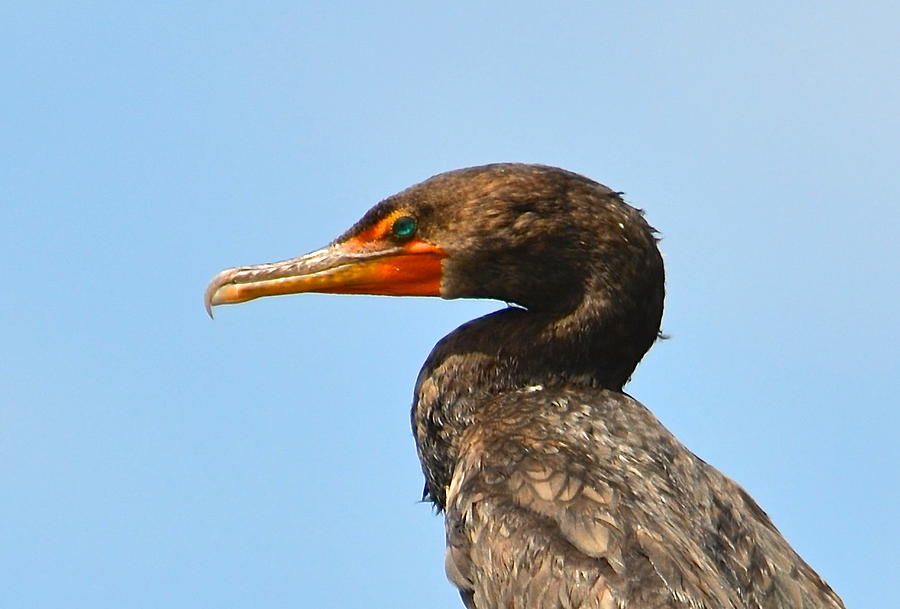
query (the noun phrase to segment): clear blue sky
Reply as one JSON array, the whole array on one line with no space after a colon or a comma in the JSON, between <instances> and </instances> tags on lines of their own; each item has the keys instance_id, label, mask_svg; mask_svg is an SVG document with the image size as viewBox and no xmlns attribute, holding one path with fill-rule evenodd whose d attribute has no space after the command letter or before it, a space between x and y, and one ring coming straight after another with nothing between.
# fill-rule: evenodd
<instances>
[{"instance_id":1,"label":"clear blue sky","mask_svg":"<svg viewBox=\"0 0 900 609\"><path fill-rule=\"evenodd\" d=\"M452 328L500 303L308 295L263 300L205 315L201 298L207 281L223 267L288 258L327 243L381 198L440 171L492 161L528 161L564 166L624 191L663 233L669 292L664 325L672 340L656 345L629 386L691 449L748 488L799 551L854 608L894 606L900 567L898 363L900 359L900 11L895 3L577 3L392 3L9 3L0 6L0 139L0 253L6 269L0 311L4 347L0 353L0 588L5 608L185 607L454 608L461 604L443 574L443 523L419 499L422 482L407 419L413 381L431 345Z\"/></svg>"}]
</instances>

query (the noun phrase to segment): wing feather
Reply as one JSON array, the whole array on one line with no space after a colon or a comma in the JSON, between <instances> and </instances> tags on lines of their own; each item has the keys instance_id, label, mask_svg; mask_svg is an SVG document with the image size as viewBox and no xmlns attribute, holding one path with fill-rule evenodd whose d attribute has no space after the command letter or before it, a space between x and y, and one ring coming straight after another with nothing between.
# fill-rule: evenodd
<instances>
[{"instance_id":1,"label":"wing feather","mask_svg":"<svg viewBox=\"0 0 900 609\"><path fill-rule=\"evenodd\" d=\"M447 573L470 609L707 609L842 608L836 596L787 545L762 512L739 487L684 449L640 404L621 394L605 393L592 404L557 396L550 408L511 396L493 403L459 440L459 457L446 493Z\"/></svg>"}]
</instances>

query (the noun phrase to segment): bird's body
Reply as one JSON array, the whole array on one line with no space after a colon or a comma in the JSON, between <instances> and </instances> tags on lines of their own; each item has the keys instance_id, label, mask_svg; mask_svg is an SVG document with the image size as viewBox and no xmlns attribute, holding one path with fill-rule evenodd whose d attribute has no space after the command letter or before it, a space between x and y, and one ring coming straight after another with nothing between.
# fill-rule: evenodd
<instances>
[{"instance_id":1,"label":"bird's body","mask_svg":"<svg viewBox=\"0 0 900 609\"><path fill-rule=\"evenodd\" d=\"M207 293L207 305L240 302L265 295L306 291L494 298L518 304L464 325L439 342L425 363L416 384L412 423L429 497L445 515L447 534L446 571L469 609L627 609L686 608L729 609L842 608L841 600L791 548L756 503L737 485L687 450L640 404L621 389L658 334L664 293L663 267L652 228L612 190L576 174L544 166L500 164L441 174L382 202L332 245L306 256L280 263L227 270L215 278Z\"/></svg>"},{"instance_id":2,"label":"bird's body","mask_svg":"<svg viewBox=\"0 0 900 609\"><path fill-rule=\"evenodd\" d=\"M469 608L631 607L640 608L802 608L841 607L837 597L783 539L760 508L740 487L685 449L642 405L623 393L605 389L527 388L493 397L459 438L462 449L446 492L447 571Z\"/></svg>"}]
</instances>

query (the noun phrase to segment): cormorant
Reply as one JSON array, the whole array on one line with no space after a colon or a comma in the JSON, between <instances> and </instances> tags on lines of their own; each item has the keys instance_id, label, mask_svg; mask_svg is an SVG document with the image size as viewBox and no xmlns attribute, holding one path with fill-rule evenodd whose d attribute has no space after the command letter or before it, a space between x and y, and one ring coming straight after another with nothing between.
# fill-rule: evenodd
<instances>
[{"instance_id":1,"label":"cormorant","mask_svg":"<svg viewBox=\"0 0 900 609\"><path fill-rule=\"evenodd\" d=\"M579 174L541 165L495 164L442 173L378 203L353 227L327 247L288 261L224 270L213 279L206 292L206 308L270 295L307 292L490 298L517 304L465 324L437 343L417 377L411 423L426 482L426 495L446 515L446 572L469 609L730 609L843 608L843 602L787 543L765 513L741 487L686 449L646 408L621 390L642 357L659 335L664 295L664 270L653 227L616 192Z\"/></svg>"}]
</instances>

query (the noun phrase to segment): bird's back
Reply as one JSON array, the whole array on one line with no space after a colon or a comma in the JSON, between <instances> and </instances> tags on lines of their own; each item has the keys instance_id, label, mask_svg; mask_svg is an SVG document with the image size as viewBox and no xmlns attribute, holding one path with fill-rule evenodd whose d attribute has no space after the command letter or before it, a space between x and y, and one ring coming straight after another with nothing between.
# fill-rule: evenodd
<instances>
[{"instance_id":1,"label":"bird's back","mask_svg":"<svg viewBox=\"0 0 900 609\"><path fill-rule=\"evenodd\" d=\"M480 410L475 420L458 439L459 455L446 496L447 572L471 609L635 608L803 609L844 607L839 598L791 548L765 514L739 486L684 448L645 407L623 393L598 389L548 389L536 386L494 397Z\"/></svg>"}]
</instances>

